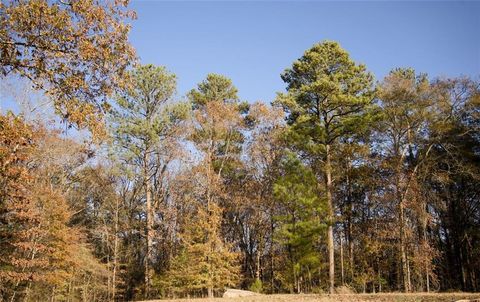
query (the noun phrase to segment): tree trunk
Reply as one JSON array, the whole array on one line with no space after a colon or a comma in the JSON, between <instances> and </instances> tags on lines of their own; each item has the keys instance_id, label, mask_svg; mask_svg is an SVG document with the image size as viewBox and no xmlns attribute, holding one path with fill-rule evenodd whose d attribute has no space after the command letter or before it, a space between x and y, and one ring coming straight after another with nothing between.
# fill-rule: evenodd
<instances>
[{"instance_id":1,"label":"tree trunk","mask_svg":"<svg viewBox=\"0 0 480 302\"><path fill-rule=\"evenodd\" d=\"M398 208L399 230L399 240L400 260L401 280L403 287L404 292L409 292L408 278L407 274L407 261L406 240L405 231L404 196L401 191L400 185L400 181L401 169L399 164L396 169L395 181L396 193L396 197L398 201ZM402 158L400 162L404 161L403 160L403 155ZM396 153L399 154L398 150ZM406 191L405 194L406 197Z\"/></svg>"},{"instance_id":2,"label":"tree trunk","mask_svg":"<svg viewBox=\"0 0 480 302\"><path fill-rule=\"evenodd\" d=\"M50 302L54 302L55 301L55 297L56 287L55 285L52 290L50 298ZM69 295L67 294L67 302L69 298ZM67 293L68 293L69 292L69 288L67 291ZM70 285L69 283L68 288Z\"/></svg>"},{"instance_id":3,"label":"tree trunk","mask_svg":"<svg viewBox=\"0 0 480 302\"><path fill-rule=\"evenodd\" d=\"M405 292L409 292L408 280L407 271L408 271L407 267L406 246L404 218L404 207L403 202L404 201L400 200L399 207L399 221L400 229L399 227L400 239L400 247L401 269L402 273L401 271L402 278L403 288Z\"/></svg>"},{"instance_id":4,"label":"tree trunk","mask_svg":"<svg viewBox=\"0 0 480 302\"><path fill-rule=\"evenodd\" d=\"M291 290L292 293L298 293L297 290L297 276L295 266L295 264L293 264L292 267L294 281L293 284L293 288Z\"/></svg>"},{"instance_id":5,"label":"tree trunk","mask_svg":"<svg viewBox=\"0 0 480 302\"><path fill-rule=\"evenodd\" d=\"M147 247L145 259L145 297L149 297L150 286L151 278L151 271L152 271L150 266L152 258L152 254L153 238L153 219L151 193L151 186L148 173L149 154L147 149L144 158L144 183L146 195L146 229Z\"/></svg>"},{"instance_id":6,"label":"tree trunk","mask_svg":"<svg viewBox=\"0 0 480 302\"><path fill-rule=\"evenodd\" d=\"M213 202L212 190L214 190L214 180L215 174L212 169L213 161L213 138L212 140L212 144L209 149L208 153L209 163L208 161L207 179L208 179L206 191L207 207L208 216L209 221L212 221L213 210L212 209ZM210 255L211 256L214 252L214 249L212 235L213 237L212 231L206 233L206 241L209 245L209 254L207 258L208 268L208 274L209 278L208 282L207 291L208 298L213 298L214 296L213 287L214 289L213 278L213 267ZM220 177L220 174L217 176Z\"/></svg>"},{"instance_id":7,"label":"tree trunk","mask_svg":"<svg viewBox=\"0 0 480 302\"><path fill-rule=\"evenodd\" d=\"M118 243L119 221L119 198L116 198L116 207L114 228L114 247L113 262L112 283L112 301L115 301L116 289L116 280L118 261Z\"/></svg>"},{"instance_id":8,"label":"tree trunk","mask_svg":"<svg viewBox=\"0 0 480 302\"><path fill-rule=\"evenodd\" d=\"M273 241L273 235L275 230L274 221L273 209L271 209L270 218L270 234L272 242L271 241L270 252L270 293L273 294L275 289L274 288L274 279L275 267L274 260Z\"/></svg>"},{"instance_id":9,"label":"tree trunk","mask_svg":"<svg viewBox=\"0 0 480 302\"><path fill-rule=\"evenodd\" d=\"M426 265L426 269L425 267L426 273L426 290L428 294L430 291L430 283L429 270L429 266L427 261Z\"/></svg>"},{"instance_id":10,"label":"tree trunk","mask_svg":"<svg viewBox=\"0 0 480 302\"><path fill-rule=\"evenodd\" d=\"M255 276L256 280L260 280L260 269L261 271L260 264L260 259L261 251L260 247L257 251L256 259L256 263Z\"/></svg>"},{"instance_id":11,"label":"tree trunk","mask_svg":"<svg viewBox=\"0 0 480 302\"><path fill-rule=\"evenodd\" d=\"M430 282L429 269L430 271L429 265L429 261L428 258L425 264L426 283L426 290L428 294L430 291ZM423 238L424 244L427 244L427 239L428 241L427 234L427 221L426 206L424 209L425 213L423 221ZM425 251L422 252L425 253Z\"/></svg>"},{"instance_id":12,"label":"tree trunk","mask_svg":"<svg viewBox=\"0 0 480 302\"><path fill-rule=\"evenodd\" d=\"M340 249L341 267L341 277L342 287L345 283L344 276L344 262L343 245L343 235L341 235L340 238Z\"/></svg>"},{"instance_id":13,"label":"tree trunk","mask_svg":"<svg viewBox=\"0 0 480 302\"><path fill-rule=\"evenodd\" d=\"M32 282L29 282L25 290L25 295L23 301L26 302L28 301L29 296Z\"/></svg>"},{"instance_id":14,"label":"tree trunk","mask_svg":"<svg viewBox=\"0 0 480 302\"><path fill-rule=\"evenodd\" d=\"M411 292L412 290L411 277L410 262L407 256L407 284L408 292Z\"/></svg>"},{"instance_id":15,"label":"tree trunk","mask_svg":"<svg viewBox=\"0 0 480 302\"><path fill-rule=\"evenodd\" d=\"M354 278L354 253L353 240L352 223L352 219L351 214L350 215L348 225L348 241L349 265L350 277L350 281L353 282ZM351 209L350 213L352 213L353 213L353 203L350 204Z\"/></svg>"},{"instance_id":16,"label":"tree trunk","mask_svg":"<svg viewBox=\"0 0 480 302\"><path fill-rule=\"evenodd\" d=\"M381 271L379 268L378 273L378 279L379 287L378 292L381 293L382 291L382 284L381 275Z\"/></svg>"},{"instance_id":17,"label":"tree trunk","mask_svg":"<svg viewBox=\"0 0 480 302\"><path fill-rule=\"evenodd\" d=\"M330 146L328 143L326 146L325 177L326 187L327 202L328 210L328 234L327 234L329 258L329 293L332 294L334 293L334 249L333 226L334 220L332 194L331 157L330 150Z\"/></svg>"},{"instance_id":18,"label":"tree trunk","mask_svg":"<svg viewBox=\"0 0 480 302\"><path fill-rule=\"evenodd\" d=\"M354 276L354 263L353 240L353 214L354 206L352 198L351 189L350 176L349 178L350 170L350 164L348 164L346 173L347 185L347 197L348 205L347 226L346 239L348 242L348 248L349 266L350 282L353 282Z\"/></svg>"}]
</instances>

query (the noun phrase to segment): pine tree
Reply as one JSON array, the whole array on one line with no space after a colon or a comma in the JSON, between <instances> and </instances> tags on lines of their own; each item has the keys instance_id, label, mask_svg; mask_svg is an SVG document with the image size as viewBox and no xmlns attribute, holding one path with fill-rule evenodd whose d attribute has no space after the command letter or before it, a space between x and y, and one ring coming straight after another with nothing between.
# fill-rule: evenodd
<instances>
[{"instance_id":1,"label":"pine tree","mask_svg":"<svg viewBox=\"0 0 480 302\"><path fill-rule=\"evenodd\" d=\"M223 281L230 282L236 274L236 268L235 259L229 251L229 245L223 241L221 232L222 216L222 201L226 199L226 174L231 176L238 161L243 136L240 130L243 125L243 118L241 114L244 107L238 100L237 91L230 80L220 75L210 74L205 81L199 84L196 90L192 90L189 94L192 103L194 119L192 139L197 149L202 153L203 158L196 168L196 176L198 180L195 195L192 199L196 205L196 214L204 221L198 222L203 227L191 226L186 226L186 241L184 242L194 256L190 259L203 259L197 268L203 275L201 283L206 289L208 297L213 297L216 290L223 287Z\"/></svg>"},{"instance_id":2,"label":"pine tree","mask_svg":"<svg viewBox=\"0 0 480 302\"><path fill-rule=\"evenodd\" d=\"M149 296L151 281L153 276L154 250L153 242L154 238L155 206L158 202L153 192L153 182L167 166L161 167L157 161L165 156L161 151L162 144L175 143L167 139L179 137L178 126L185 117L187 110L186 104L180 103L173 103L173 98L176 88L176 76L169 72L163 67L157 67L153 65L137 66L139 67L129 73L133 83L117 97L118 108L114 113L112 121L113 127L114 143L120 158L130 165L133 171L137 171L141 175L145 204L145 221L146 253L144 263L144 291L145 297Z\"/></svg>"},{"instance_id":3,"label":"pine tree","mask_svg":"<svg viewBox=\"0 0 480 302\"><path fill-rule=\"evenodd\" d=\"M318 240L326 224L322 218L326 206L324 200L320 199L315 176L311 170L303 165L293 154L287 154L282 165L283 175L274 183L274 196L278 200L280 207L276 220L279 226L275 237L285 248L290 262L284 273L283 280L289 280L288 285L291 292L311 291L316 282L315 278L318 274L321 259L317 250Z\"/></svg>"},{"instance_id":4,"label":"pine tree","mask_svg":"<svg viewBox=\"0 0 480 302\"><path fill-rule=\"evenodd\" d=\"M238 254L230 251L231 245L224 243L219 233L222 220L222 212L219 206L212 202L207 210L201 203L194 203L195 213L191 213L187 221L191 222L184 226L181 236L182 247L178 256L173 259L170 269L158 284L169 290L172 295L179 296L204 296L206 292L211 297L215 291L221 291L228 287L234 287L238 282L239 277L238 262Z\"/></svg>"},{"instance_id":5,"label":"pine tree","mask_svg":"<svg viewBox=\"0 0 480 302\"><path fill-rule=\"evenodd\" d=\"M284 95L280 94L277 101L282 105L288 115L287 119L291 126L291 131L298 147L302 149L321 162L322 166L318 167L323 175L324 186L327 199L329 224L328 229L329 275L329 292L334 293L334 236L333 231L335 203L333 193L335 172L332 157L335 153L339 138L345 139L364 129L369 119L368 109L372 103L373 95L373 79L371 74L367 72L364 65L357 65L341 47L338 43L326 41L315 45L282 74L282 78L287 85L288 94Z\"/></svg>"}]
</instances>

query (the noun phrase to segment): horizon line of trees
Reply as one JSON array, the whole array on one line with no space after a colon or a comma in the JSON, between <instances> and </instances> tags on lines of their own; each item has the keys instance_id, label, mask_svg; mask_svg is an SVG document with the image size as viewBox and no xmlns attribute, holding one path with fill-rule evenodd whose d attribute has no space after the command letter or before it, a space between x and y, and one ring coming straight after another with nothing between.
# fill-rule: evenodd
<instances>
[{"instance_id":1,"label":"horizon line of trees","mask_svg":"<svg viewBox=\"0 0 480 302\"><path fill-rule=\"evenodd\" d=\"M0 4L0 58L0 76L18 75L31 81L36 89L42 89L60 117L72 126L89 129L93 138L83 143L63 135L43 117L0 112L0 301L124 301L153 298L218 296L229 286L265 293L318 293L349 289L356 292L480 291L480 81L466 77L433 79L410 68L395 68L378 83L364 65L356 63L337 42L325 41L315 44L281 74L286 89L269 104L263 102L249 103L239 98L237 88L228 77L211 73L187 94L185 101L176 98L176 76L162 66L136 64L133 50L127 41L129 27L124 22L134 15L125 9L126 3L31 1Z\"/></svg>"},{"instance_id":2,"label":"horizon line of trees","mask_svg":"<svg viewBox=\"0 0 480 302\"><path fill-rule=\"evenodd\" d=\"M427 76L410 69L394 69L377 85L364 66L355 63L337 43L327 41L315 45L281 75L287 85L287 93L279 93L273 104L241 102L231 79L212 73L188 94L188 101L175 100L176 76L163 67L138 65L128 73L132 83L116 96L106 120L109 134L101 144L87 146L62 136L39 120L28 121L11 113L2 115L2 243L0 262L1 292L3 299L28 301L48 297L54 300L126 300L156 297L216 296L227 287L240 287L266 293L294 293L335 292L335 286L347 286L359 292L406 291L478 291L479 281L479 126L480 84L467 78L429 80Z\"/></svg>"}]
</instances>

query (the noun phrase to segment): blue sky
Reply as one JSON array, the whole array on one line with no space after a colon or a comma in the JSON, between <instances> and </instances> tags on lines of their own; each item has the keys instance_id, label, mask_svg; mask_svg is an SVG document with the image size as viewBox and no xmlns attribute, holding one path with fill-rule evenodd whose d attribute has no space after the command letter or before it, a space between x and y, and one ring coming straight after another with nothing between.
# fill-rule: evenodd
<instances>
[{"instance_id":1,"label":"blue sky","mask_svg":"<svg viewBox=\"0 0 480 302\"><path fill-rule=\"evenodd\" d=\"M270 103L275 96L275 92L283 90L285 86L278 75L314 43L327 39L338 41L356 61L361 62L380 79L394 67L412 67L433 77L439 76L480 75L480 2L471 1L467 2L427 1L416 2L356 1L337 2L329 1L289 2L251 1L247 2L221 1L206 2L162 1L133 1L131 7L137 11L138 19L132 23L131 41L136 48L142 63L164 65L178 76L178 91L180 95L192 88L210 72L220 73L232 78L242 99L250 101L262 100Z\"/></svg>"},{"instance_id":2,"label":"blue sky","mask_svg":"<svg viewBox=\"0 0 480 302\"><path fill-rule=\"evenodd\" d=\"M133 21L130 39L142 62L164 65L178 76L178 94L182 96L210 73L219 73L230 77L239 90L242 100L272 102L277 91L283 91L285 86L280 78L280 73L313 44L326 39L338 41L356 61L366 64L368 69L380 80L394 67L414 67L417 71L428 73L431 77L468 75L480 79L480 1L296 1L199 1L146 1L132 0L131 6L137 13L138 19ZM0 108L18 110L11 97L0 92Z\"/></svg>"}]
</instances>

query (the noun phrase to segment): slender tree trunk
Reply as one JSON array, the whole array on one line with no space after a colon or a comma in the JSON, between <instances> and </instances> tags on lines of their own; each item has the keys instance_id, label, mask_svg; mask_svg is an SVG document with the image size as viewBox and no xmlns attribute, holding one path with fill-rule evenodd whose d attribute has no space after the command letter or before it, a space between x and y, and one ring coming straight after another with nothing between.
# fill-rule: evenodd
<instances>
[{"instance_id":1,"label":"slender tree trunk","mask_svg":"<svg viewBox=\"0 0 480 302\"><path fill-rule=\"evenodd\" d=\"M310 271L309 267L307 267L308 273L308 277L309 285L308 292L312 292L313 286L311 271Z\"/></svg>"},{"instance_id":2,"label":"slender tree trunk","mask_svg":"<svg viewBox=\"0 0 480 302\"><path fill-rule=\"evenodd\" d=\"M112 283L112 301L115 301L116 289L116 280L118 261L118 242L119 220L119 198L116 198L116 210L115 215L114 232L114 249L113 262Z\"/></svg>"},{"instance_id":3,"label":"slender tree trunk","mask_svg":"<svg viewBox=\"0 0 480 302\"><path fill-rule=\"evenodd\" d=\"M26 302L28 301L28 299L30 292L32 282L29 282L28 285L25 290L25 295L23 301Z\"/></svg>"},{"instance_id":4,"label":"slender tree trunk","mask_svg":"<svg viewBox=\"0 0 480 302\"><path fill-rule=\"evenodd\" d=\"M109 274L107 280L107 300L112 301L111 290L112 288L113 274ZM112 266L110 263L110 255L109 253L110 251L108 247L109 245L109 241L108 241L110 237L107 231L106 233L107 247L108 253L106 257L106 266L109 270L109 273Z\"/></svg>"},{"instance_id":5,"label":"slender tree trunk","mask_svg":"<svg viewBox=\"0 0 480 302\"><path fill-rule=\"evenodd\" d=\"M212 143L208 151L208 158L209 158L207 174L208 184L206 189L207 207L207 211L209 216L209 220L211 221L213 212L212 207L214 201L212 200L213 198L211 190L215 189L214 188L214 172L212 168L213 162L213 149L214 151L213 142L213 138L211 138ZM208 282L207 291L208 298L213 298L214 296L213 287L214 289L213 278L213 268L211 259L210 255L212 255L214 251L214 248L212 244L214 234L208 233L207 231L206 241L209 245L210 254L208 256L207 260L209 269L208 274L209 278ZM219 173L218 177L222 176Z\"/></svg>"},{"instance_id":6,"label":"slender tree trunk","mask_svg":"<svg viewBox=\"0 0 480 302\"><path fill-rule=\"evenodd\" d=\"M334 218L333 211L332 190L331 161L330 146L328 143L326 146L325 177L326 187L327 202L328 208L328 235L327 233L329 260L329 293L332 294L334 293L334 276L334 247L333 228Z\"/></svg>"},{"instance_id":7,"label":"slender tree trunk","mask_svg":"<svg viewBox=\"0 0 480 302\"><path fill-rule=\"evenodd\" d=\"M353 203L350 204L351 211L350 209L350 214L348 226L348 234L349 240L348 238L349 258L349 262L350 276L352 282L354 278L354 251L352 235L352 221L351 213L353 213Z\"/></svg>"},{"instance_id":8,"label":"slender tree trunk","mask_svg":"<svg viewBox=\"0 0 480 302\"><path fill-rule=\"evenodd\" d=\"M82 295L83 302L87 302L88 301L87 296L88 298L88 277L86 276L84 277L84 281Z\"/></svg>"},{"instance_id":9,"label":"slender tree trunk","mask_svg":"<svg viewBox=\"0 0 480 302\"><path fill-rule=\"evenodd\" d=\"M400 243L400 247L401 269L402 273L401 271L402 278L403 288L405 292L409 292L407 267L406 246L405 232L404 209L403 201L401 200L400 199L399 208L399 221L400 229L399 227Z\"/></svg>"},{"instance_id":10,"label":"slender tree trunk","mask_svg":"<svg viewBox=\"0 0 480 302\"><path fill-rule=\"evenodd\" d=\"M378 279L379 287L378 292L381 293L382 291L382 284L381 275L381 271L379 268L378 273Z\"/></svg>"},{"instance_id":11,"label":"slender tree trunk","mask_svg":"<svg viewBox=\"0 0 480 302\"><path fill-rule=\"evenodd\" d=\"M348 242L348 247L349 267L350 281L353 281L354 277L354 266L353 243L353 226L352 221L353 217L353 211L354 207L351 195L351 189L350 176L349 178L350 172L350 158L348 162L346 174L347 186L347 193L348 209L347 222L346 239Z\"/></svg>"},{"instance_id":12,"label":"slender tree trunk","mask_svg":"<svg viewBox=\"0 0 480 302\"><path fill-rule=\"evenodd\" d=\"M430 292L430 286L429 265L429 261L427 258L427 261L425 263L425 267L426 285L426 289L427 293ZM426 209L425 211L425 216L423 220L423 240L426 245L427 242L427 220ZM426 252L424 251L423 251L424 253Z\"/></svg>"},{"instance_id":13,"label":"slender tree trunk","mask_svg":"<svg viewBox=\"0 0 480 302\"><path fill-rule=\"evenodd\" d=\"M273 243L273 239L272 240L270 250L270 293L273 294L274 292L274 258ZM273 210L271 210L270 217L270 224L271 238L273 238L274 231L274 221Z\"/></svg>"},{"instance_id":14,"label":"slender tree trunk","mask_svg":"<svg viewBox=\"0 0 480 302\"><path fill-rule=\"evenodd\" d=\"M408 292L411 292L412 290L411 277L410 262L407 256L407 282Z\"/></svg>"},{"instance_id":15,"label":"slender tree trunk","mask_svg":"<svg viewBox=\"0 0 480 302\"><path fill-rule=\"evenodd\" d=\"M401 170L400 165L397 166L395 178L396 193L396 197L398 201L398 208L399 230L399 239L400 261L401 279L403 287L404 292L409 292L409 288L407 272L408 268L407 265L407 261L406 240L405 231L404 196L401 191L400 184L400 180ZM402 155L400 162L403 162L403 157ZM396 153L399 154L398 150Z\"/></svg>"},{"instance_id":16,"label":"slender tree trunk","mask_svg":"<svg viewBox=\"0 0 480 302\"><path fill-rule=\"evenodd\" d=\"M37 251L37 247L36 246L37 240L36 235L33 240L33 244L32 253L30 257L31 262L32 261L35 259ZM11 302L15 301L15 297L17 292L17 289L21 282L20 280L18 281L17 281L11 298L10 301ZM22 274L27 269L27 265L25 263L22 268ZM30 286L31 282L29 281L28 285Z\"/></svg>"},{"instance_id":17,"label":"slender tree trunk","mask_svg":"<svg viewBox=\"0 0 480 302\"><path fill-rule=\"evenodd\" d=\"M471 249L471 245L468 239L467 238L466 247L466 262L468 270L469 280L469 290L474 292L478 291L476 289L476 283L474 269L474 265L473 267L470 259L471 259L472 252Z\"/></svg>"},{"instance_id":18,"label":"slender tree trunk","mask_svg":"<svg viewBox=\"0 0 480 302\"><path fill-rule=\"evenodd\" d=\"M50 302L54 302L55 301L55 297L56 287L55 285L52 290L52 292L50 298ZM69 298L70 297L67 297L67 302ZM69 290L69 288L67 291L68 294Z\"/></svg>"},{"instance_id":19,"label":"slender tree trunk","mask_svg":"<svg viewBox=\"0 0 480 302\"><path fill-rule=\"evenodd\" d=\"M426 290L428 294L430 291L430 284L429 269L429 265L427 261L425 269L426 271Z\"/></svg>"},{"instance_id":20,"label":"slender tree trunk","mask_svg":"<svg viewBox=\"0 0 480 302\"><path fill-rule=\"evenodd\" d=\"M292 267L294 280L293 286L293 290L292 292L294 293L298 293L297 288L298 283L297 282L297 276L295 266L293 263Z\"/></svg>"},{"instance_id":21,"label":"slender tree trunk","mask_svg":"<svg viewBox=\"0 0 480 302\"><path fill-rule=\"evenodd\" d=\"M466 291L467 290L466 277L466 271L464 258L463 253L463 249L460 243L458 245L459 255L461 274L462 287L462 291Z\"/></svg>"},{"instance_id":22,"label":"slender tree trunk","mask_svg":"<svg viewBox=\"0 0 480 302\"><path fill-rule=\"evenodd\" d=\"M343 237L341 234L340 239L340 249L341 267L341 277L342 287L345 283L344 276L344 261L343 244Z\"/></svg>"},{"instance_id":23,"label":"slender tree trunk","mask_svg":"<svg viewBox=\"0 0 480 302\"><path fill-rule=\"evenodd\" d=\"M256 280L260 280L260 260L261 250L260 247L257 251L256 260L256 265L255 276Z\"/></svg>"},{"instance_id":24,"label":"slender tree trunk","mask_svg":"<svg viewBox=\"0 0 480 302\"><path fill-rule=\"evenodd\" d=\"M145 259L145 295L148 299L150 290L151 276L152 270L150 266L151 264L153 249L152 251L153 241L153 219L151 193L151 187L148 170L149 154L147 149L144 158L144 183L146 195L146 227L147 249Z\"/></svg>"}]
</instances>

